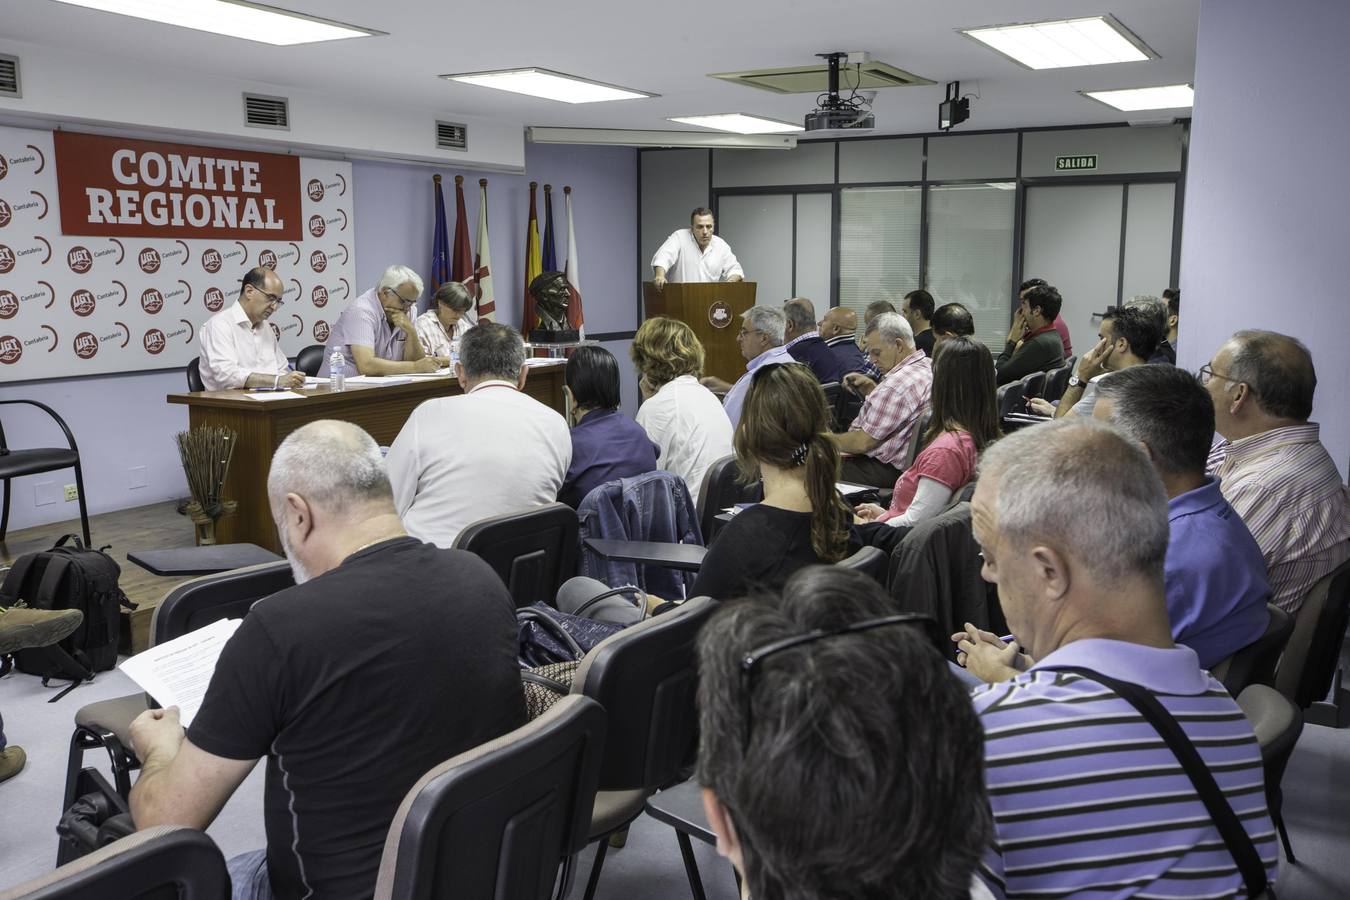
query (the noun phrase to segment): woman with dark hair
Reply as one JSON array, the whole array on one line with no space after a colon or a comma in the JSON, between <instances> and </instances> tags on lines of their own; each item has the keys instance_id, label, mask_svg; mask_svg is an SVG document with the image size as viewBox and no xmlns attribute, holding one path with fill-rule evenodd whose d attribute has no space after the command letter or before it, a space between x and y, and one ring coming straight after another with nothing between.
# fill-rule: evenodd
<instances>
[{"instance_id":1,"label":"woman with dark hair","mask_svg":"<svg viewBox=\"0 0 1350 900\"><path fill-rule=\"evenodd\" d=\"M703 561L690 595L728 599L741 597L758 587L778 588L795 571L809 564L838 562L856 548L850 545L850 511L836 490L840 461L838 450L828 436L830 417L823 391L812 372L801 364L766 364L754 372L733 442L743 478L763 478L764 501L741 511L717 535Z\"/></svg>"},{"instance_id":2,"label":"woman with dark hair","mask_svg":"<svg viewBox=\"0 0 1350 900\"><path fill-rule=\"evenodd\" d=\"M897 483L888 510L876 504L861 504L856 510L855 522L865 526L858 531L863 542L891 550L903 533L891 529L915 524L943 512L957 492L973 478L979 453L999 435L993 360L983 344L961 335L944 340L933 361L932 414L930 425L921 440L926 445Z\"/></svg>"},{"instance_id":3,"label":"woman with dark hair","mask_svg":"<svg viewBox=\"0 0 1350 900\"><path fill-rule=\"evenodd\" d=\"M560 501L576 508L592 489L609 481L643 474L655 470L657 448L643 428L618 410L620 399L620 379L617 361L609 351L600 346L577 347L565 366L564 391L570 407L572 452L571 462L558 495Z\"/></svg>"}]
</instances>

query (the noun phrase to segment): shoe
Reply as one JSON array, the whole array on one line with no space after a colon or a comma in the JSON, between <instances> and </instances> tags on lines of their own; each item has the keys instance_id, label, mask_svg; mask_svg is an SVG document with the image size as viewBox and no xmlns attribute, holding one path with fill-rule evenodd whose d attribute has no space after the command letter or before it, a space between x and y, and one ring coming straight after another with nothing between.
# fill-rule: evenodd
<instances>
[{"instance_id":1,"label":"shoe","mask_svg":"<svg viewBox=\"0 0 1350 900\"><path fill-rule=\"evenodd\" d=\"M0 782L5 781L19 773L24 767L26 763L26 754L21 747L11 745L0 751Z\"/></svg>"},{"instance_id":2,"label":"shoe","mask_svg":"<svg viewBox=\"0 0 1350 900\"><path fill-rule=\"evenodd\" d=\"M0 610L0 657L24 649L46 647L57 643L75 632L83 622L83 613L77 609L57 610L45 610L17 607Z\"/></svg>"}]
</instances>

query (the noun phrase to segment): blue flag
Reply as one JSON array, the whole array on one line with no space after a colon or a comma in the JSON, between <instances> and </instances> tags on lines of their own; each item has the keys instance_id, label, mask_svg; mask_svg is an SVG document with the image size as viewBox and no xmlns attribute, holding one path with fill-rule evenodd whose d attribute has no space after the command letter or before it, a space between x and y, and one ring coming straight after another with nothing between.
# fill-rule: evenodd
<instances>
[{"instance_id":1,"label":"blue flag","mask_svg":"<svg viewBox=\"0 0 1350 900\"><path fill-rule=\"evenodd\" d=\"M432 295L444 283L450 280L451 274L448 232L440 175L434 175L434 214L435 218L430 275L430 287Z\"/></svg>"},{"instance_id":2,"label":"blue flag","mask_svg":"<svg viewBox=\"0 0 1350 900\"><path fill-rule=\"evenodd\" d=\"M547 272L558 271L554 239L553 217L551 201L551 185L544 184L545 198L545 223L542 252L542 270Z\"/></svg>"}]
</instances>

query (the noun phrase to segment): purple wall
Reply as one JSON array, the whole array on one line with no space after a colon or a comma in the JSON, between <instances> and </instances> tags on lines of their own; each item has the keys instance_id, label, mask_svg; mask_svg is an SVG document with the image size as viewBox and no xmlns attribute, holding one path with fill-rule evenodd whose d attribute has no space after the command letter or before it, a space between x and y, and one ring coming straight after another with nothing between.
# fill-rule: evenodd
<instances>
[{"instance_id":1,"label":"purple wall","mask_svg":"<svg viewBox=\"0 0 1350 900\"><path fill-rule=\"evenodd\" d=\"M1350 382L1350 358L1345 351L1350 332L1350 304L1347 300L1346 250L1350 245L1345 168L1350 149L1350 119L1324 89L1350 79L1350 60L1342 46L1350 28L1350 5L1341 0L1204 0L1200 13L1195 81L1196 97L1190 143L1181 270L1184 302L1180 323L1178 363L1193 369L1206 362L1226 338L1238 328L1264 328L1296 336L1311 349L1319 380L1313 419L1321 423L1321 438L1345 477L1350 463L1350 423L1346 400Z\"/></svg>"},{"instance_id":2,"label":"purple wall","mask_svg":"<svg viewBox=\"0 0 1350 900\"><path fill-rule=\"evenodd\" d=\"M560 187L572 185L586 325L591 334L636 329L637 253L636 152L625 148L543 147L527 145L525 176L489 174L489 219L498 319L518 326L520 317L523 247L530 179L555 185L555 238L560 259L566 255L566 224ZM165 403L165 394L186 390L185 375L176 370L40 381L0 386L0 400L28 398L49 404L68 421L80 445L90 512L95 513L148 504L186 495L186 486L173 437L188 426L186 408ZM432 175L440 171L446 188L447 216L454 236L454 174L464 174L471 245L476 243L479 173L356 160L353 164L356 218L356 267L360 291L372 286L387 264L405 263L425 275L429 264L432 227ZM14 483L10 530L78 516L77 504L60 500L61 486L74 480L70 471L26 477ZM7 439L14 447L61 446L61 432L41 414L4 406L0 411ZM636 411L636 385L626 358L628 341L605 343L620 359L625 410ZM56 503L37 506L37 484L52 482ZM132 468L146 467L146 487L131 489ZM543 220L542 186L539 213Z\"/></svg>"}]
</instances>

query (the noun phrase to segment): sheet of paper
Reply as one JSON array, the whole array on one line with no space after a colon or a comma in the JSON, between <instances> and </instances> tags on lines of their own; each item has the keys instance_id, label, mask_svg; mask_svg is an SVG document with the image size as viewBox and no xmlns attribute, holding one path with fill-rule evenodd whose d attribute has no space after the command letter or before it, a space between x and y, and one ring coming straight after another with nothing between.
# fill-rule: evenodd
<instances>
[{"instance_id":1,"label":"sheet of paper","mask_svg":"<svg viewBox=\"0 0 1350 900\"><path fill-rule=\"evenodd\" d=\"M155 646L126 660L118 667L164 707L179 706L181 724L187 728L200 707L223 647L241 623L242 618L219 621L170 641Z\"/></svg>"},{"instance_id":2,"label":"sheet of paper","mask_svg":"<svg viewBox=\"0 0 1350 900\"><path fill-rule=\"evenodd\" d=\"M330 379L325 377L306 376L305 382L306 386L313 385L325 385L330 383Z\"/></svg>"},{"instance_id":3,"label":"sheet of paper","mask_svg":"<svg viewBox=\"0 0 1350 900\"><path fill-rule=\"evenodd\" d=\"M248 399L260 401L267 401L287 399L304 399L306 395L290 391L281 391L250 392L245 395Z\"/></svg>"},{"instance_id":4,"label":"sheet of paper","mask_svg":"<svg viewBox=\"0 0 1350 900\"><path fill-rule=\"evenodd\" d=\"M382 385L386 386L400 384L411 383L413 379L406 376L382 376L354 375L345 377L345 384L373 385L377 386Z\"/></svg>"},{"instance_id":5,"label":"sheet of paper","mask_svg":"<svg viewBox=\"0 0 1350 900\"><path fill-rule=\"evenodd\" d=\"M555 358L535 357L525 359L524 364L528 367L547 366L561 363L565 363L565 360Z\"/></svg>"},{"instance_id":6,"label":"sheet of paper","mask_svg":"<svg viewBox=\"0 0 1350 900\"><path fill-rule=\"evenodd\" d=\"M435 372L425 373L407 373L403 376L398 376L414 379L439 378L445 378L453 376L454 373L452 368L446 368Z\"/></svg>"},{"instance_id":7,"label":"sheet of paper","mask_svg":"<svg viewBox=\"0 0 1350 900\"><path fill-rule=\"evenodd\" d=\"M836 488L839 493L845 496L874 490L876 489L868 486L844 482L836 482Z\"/></svg>"}]
</instances>

